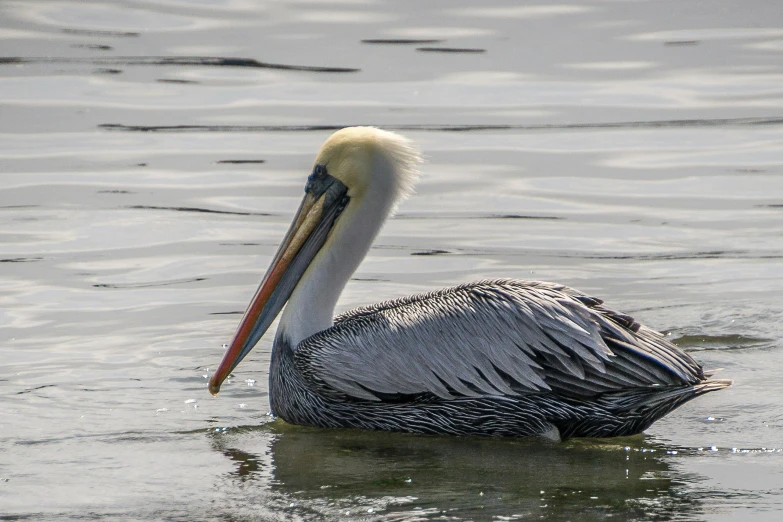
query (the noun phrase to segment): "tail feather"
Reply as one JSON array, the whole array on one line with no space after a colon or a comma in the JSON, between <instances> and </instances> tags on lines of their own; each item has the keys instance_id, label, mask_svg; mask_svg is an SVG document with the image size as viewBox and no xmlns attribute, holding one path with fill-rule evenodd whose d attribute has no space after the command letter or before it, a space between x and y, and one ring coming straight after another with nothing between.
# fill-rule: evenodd
<instances>
[{"instance_id":1,"label":"tail feather","mask_svg":"<svg viewBox=\"0 0 783 522\"><path fill-rule=\"evenodd\" d=\"M699 395L713 391L715 391L729 387L733 385L733 379L711 379L694 386L695 395ZM711 375L720 370L714 370L709 374Z\"/></svg>"},{"instance_id":2,"label":"tail feather","mask_svg":"<svg viewBox=\"0 0 783 522\"><path fill-rule=\"evenodd\" d=\"M689 401L703 394L729 387L733 382L729 379L712 379L693 384L674 386L662 386L638 388L604 394L596 399L593 404L601 409L601 413L583 418L577 421L565 422L550 419L558 428L563 439L574 437L604 437L633 435L646 429L657 420Z\"/></svg>"},{"instance_id":3,"label":"tail feather","mask_svg":"<svg viewBox=\"0 0 783 522\"><path fill-rule=\"evenodd\" d=\"M606 401L611 404L613 410L619 412L625 412L640 411L648 409L657 410L663 409L667 412L701 395L731 386L733 382L731 379L713 379L703 381L697 384L672 387L662 387L658 390L647 388L639 388L616 393L605 394L601 402Z\"/></svg>"}]
</instances>

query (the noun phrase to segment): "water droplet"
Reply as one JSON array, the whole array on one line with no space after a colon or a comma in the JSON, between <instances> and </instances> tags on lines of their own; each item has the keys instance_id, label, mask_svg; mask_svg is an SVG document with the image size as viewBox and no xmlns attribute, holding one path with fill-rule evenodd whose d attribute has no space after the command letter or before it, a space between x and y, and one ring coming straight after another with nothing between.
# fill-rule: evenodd
<instances>
[{"instance_id":1,"label":"water droplet","mask_svg":"<svg viewBox=\"0 0 783 522\"><path fill-rule=\"evenodd\" d=\"M168 408L160 408L155 411L157 412L163 412L168 411Z\"/></svg>"},{"instance_id":2,"label":"water droplet","mask_svg":"<svg viewBox=\"0 0 783 522\"><path fill-rule=\"evenodd\" d=\"M245 383L246 382L248 386L254 386L254 385L256 381L253 379L246 379Z\"/></svg>"},{"instance_id":3,"label":"water droplet","mask_svg":"<svg viewBox=\"0 0 783 522\"><path fill-rule=\"evenodd\" d=\"M245 403L241 403L240 405L239 403L239 408L246 408L246 404Z\"/></svg>"},{"instance_id":4,"label":"water droplet","mask_svg":"<svg viewBox=\"0 0 783 522\"><path fill-rule=\"evenodd\" d=\"M185 400L184 403L187 404L195 403L196 401L196 399L187 399L189 400Z\"/></svg>"},{"instance_id":5,"label":"water droplet","mask_svg":"<svg viewBox=\"0 0 783 522\"><path fill-rule=\"evenodd\" d=\"M718 448L715 446L711 446L711 451L716 452L718 451Z\"/></svg>"},{"instance_id":6,"label":"water droplet","mask_svg":"<svg viewBox=\"0 0 783 522\"><path fill-rule=\"evenodd\" d=\"M368 508L367 512L369 513L373 513L374 511L374 509L372 508Z\"/></svg>"}]
</instances>

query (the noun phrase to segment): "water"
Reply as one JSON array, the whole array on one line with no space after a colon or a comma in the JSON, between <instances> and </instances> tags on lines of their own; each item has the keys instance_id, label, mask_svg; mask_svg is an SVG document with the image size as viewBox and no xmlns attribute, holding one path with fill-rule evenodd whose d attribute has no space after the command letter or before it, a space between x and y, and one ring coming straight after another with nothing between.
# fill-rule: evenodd
<instances>
[{"instance_id":1,"label":"water","mask_svg":"<svg viewBox=\"0 0 783 522\"><path fill-rule=\"evenodd\" d=\"M589 519L776 520L783 505L783 377L783 233L783 17L776 2L581 2L529 5L459 2L259 2L248 0L103 1L99 2L5 2L0 5L0 417L0 515L1 519L232 520L428 520ZM269 418L266 384L270 342L266 337L214 399L207 394L206 378L214 369L296 206L315 152L333 128L368 123L399 130L418 142L428 158L417 193L390 222L340 300L339 310L483 277L504 276L560 281L590 293L663 332L737 384L684 406L637 437L619 440L578 440L555 445L540 441L463 439L292 427Z\"/></svg>"}]
</instances>

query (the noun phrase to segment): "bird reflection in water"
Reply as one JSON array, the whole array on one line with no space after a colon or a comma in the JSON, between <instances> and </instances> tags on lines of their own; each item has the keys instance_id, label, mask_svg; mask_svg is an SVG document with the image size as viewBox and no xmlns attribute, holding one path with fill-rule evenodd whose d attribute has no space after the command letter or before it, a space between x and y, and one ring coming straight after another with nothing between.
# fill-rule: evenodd
<instances>
[{"instance_id":1,"label":"bird reflection in water","mask_svg":"<svg viewBox=\"0 0 783 522\"><path fill-rule=\"evenodd\" d=\"M667 454L667 447L646 435L612 439L581 439L555 444L539 439L501 439L478 437L449 437L296 427L278 421L258 427L240 428L219 433L210 432L211 445L236 465L233 472L223 476L217 487L228 492L231 499L223 508L227 514L243 512L253 506L264 506L271 514L293 510L303 517L343 517L346 512L367 514L368 505L396 520L418 515L423 518L490 519L494 517L518 515L549 520L572 519L587 520L612 516L620 519L669 520L673 515L699 518L704 512L700 501L687 495L688 483L699 478L680 474L671 465L674 459L688 459L688 453Z\"/></svg>"}]
</instances>

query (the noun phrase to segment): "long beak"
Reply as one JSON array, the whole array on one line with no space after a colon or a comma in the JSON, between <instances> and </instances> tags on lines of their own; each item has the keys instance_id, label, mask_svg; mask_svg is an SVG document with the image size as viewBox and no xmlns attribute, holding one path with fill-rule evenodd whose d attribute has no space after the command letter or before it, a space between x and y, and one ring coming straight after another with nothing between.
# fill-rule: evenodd
<instances>
[{"instance_id":1,"label":"long beak","mask_svg":"<svg viewBox=\"0 0 783 522\"><path fill-rule=\"evenodd\" d=\"M347 187L338 180L329 176L330 180L329 184L322 184L319 190L307 192L291 225L271 264L245 313L222 361L209 382L209 392L216 396L223 382L262 337L291 295L310 264L325 242L334 223L348 202Z\"/></svg>"}]
</instances>

